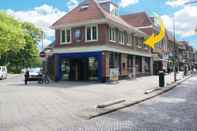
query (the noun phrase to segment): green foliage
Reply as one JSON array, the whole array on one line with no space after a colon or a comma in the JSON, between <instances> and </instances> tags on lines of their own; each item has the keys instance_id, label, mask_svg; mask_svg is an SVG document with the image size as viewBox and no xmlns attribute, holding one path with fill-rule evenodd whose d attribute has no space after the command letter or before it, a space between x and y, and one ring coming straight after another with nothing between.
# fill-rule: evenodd
<instances>
[{"instance_id":1,"label":"green foliage","mask_svg":"<svg viewBox=\"0 0 197 131\"><path fill-rule=\"evenodd\" d=\"M6 14L7 13L0 12L0 65L7 65L9 70L10 71L14 73L19 73L23 68L30 67L38 66L41 64L39 56L38 42L41 40L42 35L42 31L38 28L33 25L33 24L25 22L21 22Z\"/></svg>"},{"instance_id":2,"label":"green foliage","mask_svg":"<svg viewBox=\"0 0 197 131\"><path fill-rule=\"evenodd\" d=\"M17 51L22 48L24 47L25 43L24 35L24 31L23 31L21 23L16 20L10 16L2 12L0 12L0 55L7 52L8 51Z\"/></svg>"}]
</instances>

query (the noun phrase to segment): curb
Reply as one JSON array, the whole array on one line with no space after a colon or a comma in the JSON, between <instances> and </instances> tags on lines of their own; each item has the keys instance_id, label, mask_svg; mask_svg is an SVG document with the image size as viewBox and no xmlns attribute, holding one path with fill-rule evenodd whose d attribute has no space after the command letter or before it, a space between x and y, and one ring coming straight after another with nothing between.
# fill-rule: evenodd
<instances>
[{"instance_id":1,"label":"curb","mask_svg":"<svg viewBox=\"0 0 197 131\"><path fill-rule=\"evenodd\" d=\"M90 114L87 116L86 115L87 119L92 119L103 115L117 111L121 109L129 107L143 102L150 99L158 96L167 92L171 90L182 83L183 82L192 77L192 73L191 75L187 76L181 80L177 81L177 82L165 87L164 89L158 90L152 93L155 93L153 94L150 93L151 95L147 97L142 97L141 99L134 101L130 101L130 103L128 99L125 103L123 103L120 105L115 105L115 107L109 108L99 112L92 112L92 114L88 113Z\"/></svg>"}]
</instances>

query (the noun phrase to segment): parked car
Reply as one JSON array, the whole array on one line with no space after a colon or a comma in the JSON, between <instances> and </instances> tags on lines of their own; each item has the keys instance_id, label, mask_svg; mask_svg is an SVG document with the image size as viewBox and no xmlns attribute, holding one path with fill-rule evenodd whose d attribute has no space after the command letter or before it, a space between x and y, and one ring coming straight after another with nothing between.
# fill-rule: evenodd
<instances>
[{"instance_id":1,"label":"parked car","mask_svg":"<svg viewBox=\"0 0 197 131\"><path fill-rule=\"evenodd\" d=\"M6 79L7 77L7 67L5 66L0 66L0 79L3 80L1 79Z\"/></svg>"},{"instance_id":2,"label":"parked car","mask_svg":"<svg viewBox=\"0 0 197 131\"><path fill-rule=\"evenodd\" d=\"M29 79L30 81L34 81L35 80L36 81L40 79L42 75L41 70L41 68L31 68L29 71Z\"/></svg>"}]
</instances>

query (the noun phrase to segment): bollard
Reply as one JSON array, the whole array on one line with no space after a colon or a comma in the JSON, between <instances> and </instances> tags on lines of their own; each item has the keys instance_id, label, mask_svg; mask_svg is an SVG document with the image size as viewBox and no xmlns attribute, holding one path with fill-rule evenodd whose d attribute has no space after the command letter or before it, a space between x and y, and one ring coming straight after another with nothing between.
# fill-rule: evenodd
<instances>
[{"instance_id":1,"label":"bollard","mask_svg":"<svg viewBox=\"0 0 197 131\"><path fill-rule=\"evenodd\" d=\"M164 87L165 85L165 72L163 71L159 71L159 87Z\"/></svg>"}]
</instances>

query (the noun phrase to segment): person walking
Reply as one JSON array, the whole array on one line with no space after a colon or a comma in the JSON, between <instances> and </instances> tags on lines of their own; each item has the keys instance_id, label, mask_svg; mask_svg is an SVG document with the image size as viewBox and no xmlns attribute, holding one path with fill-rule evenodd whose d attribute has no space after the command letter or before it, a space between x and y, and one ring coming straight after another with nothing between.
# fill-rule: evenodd
<instances>
[{"instance_id":1,"label":"person walking","mask_svg":"<svg viewBox=\"0 0 197 131\"><path fill-rule=\"evenodd\" d=\"M25 85L29 84L28 83L29 75L29 70L26 71L24 77L25 75Z\"/></svg>"}]
</instances>

